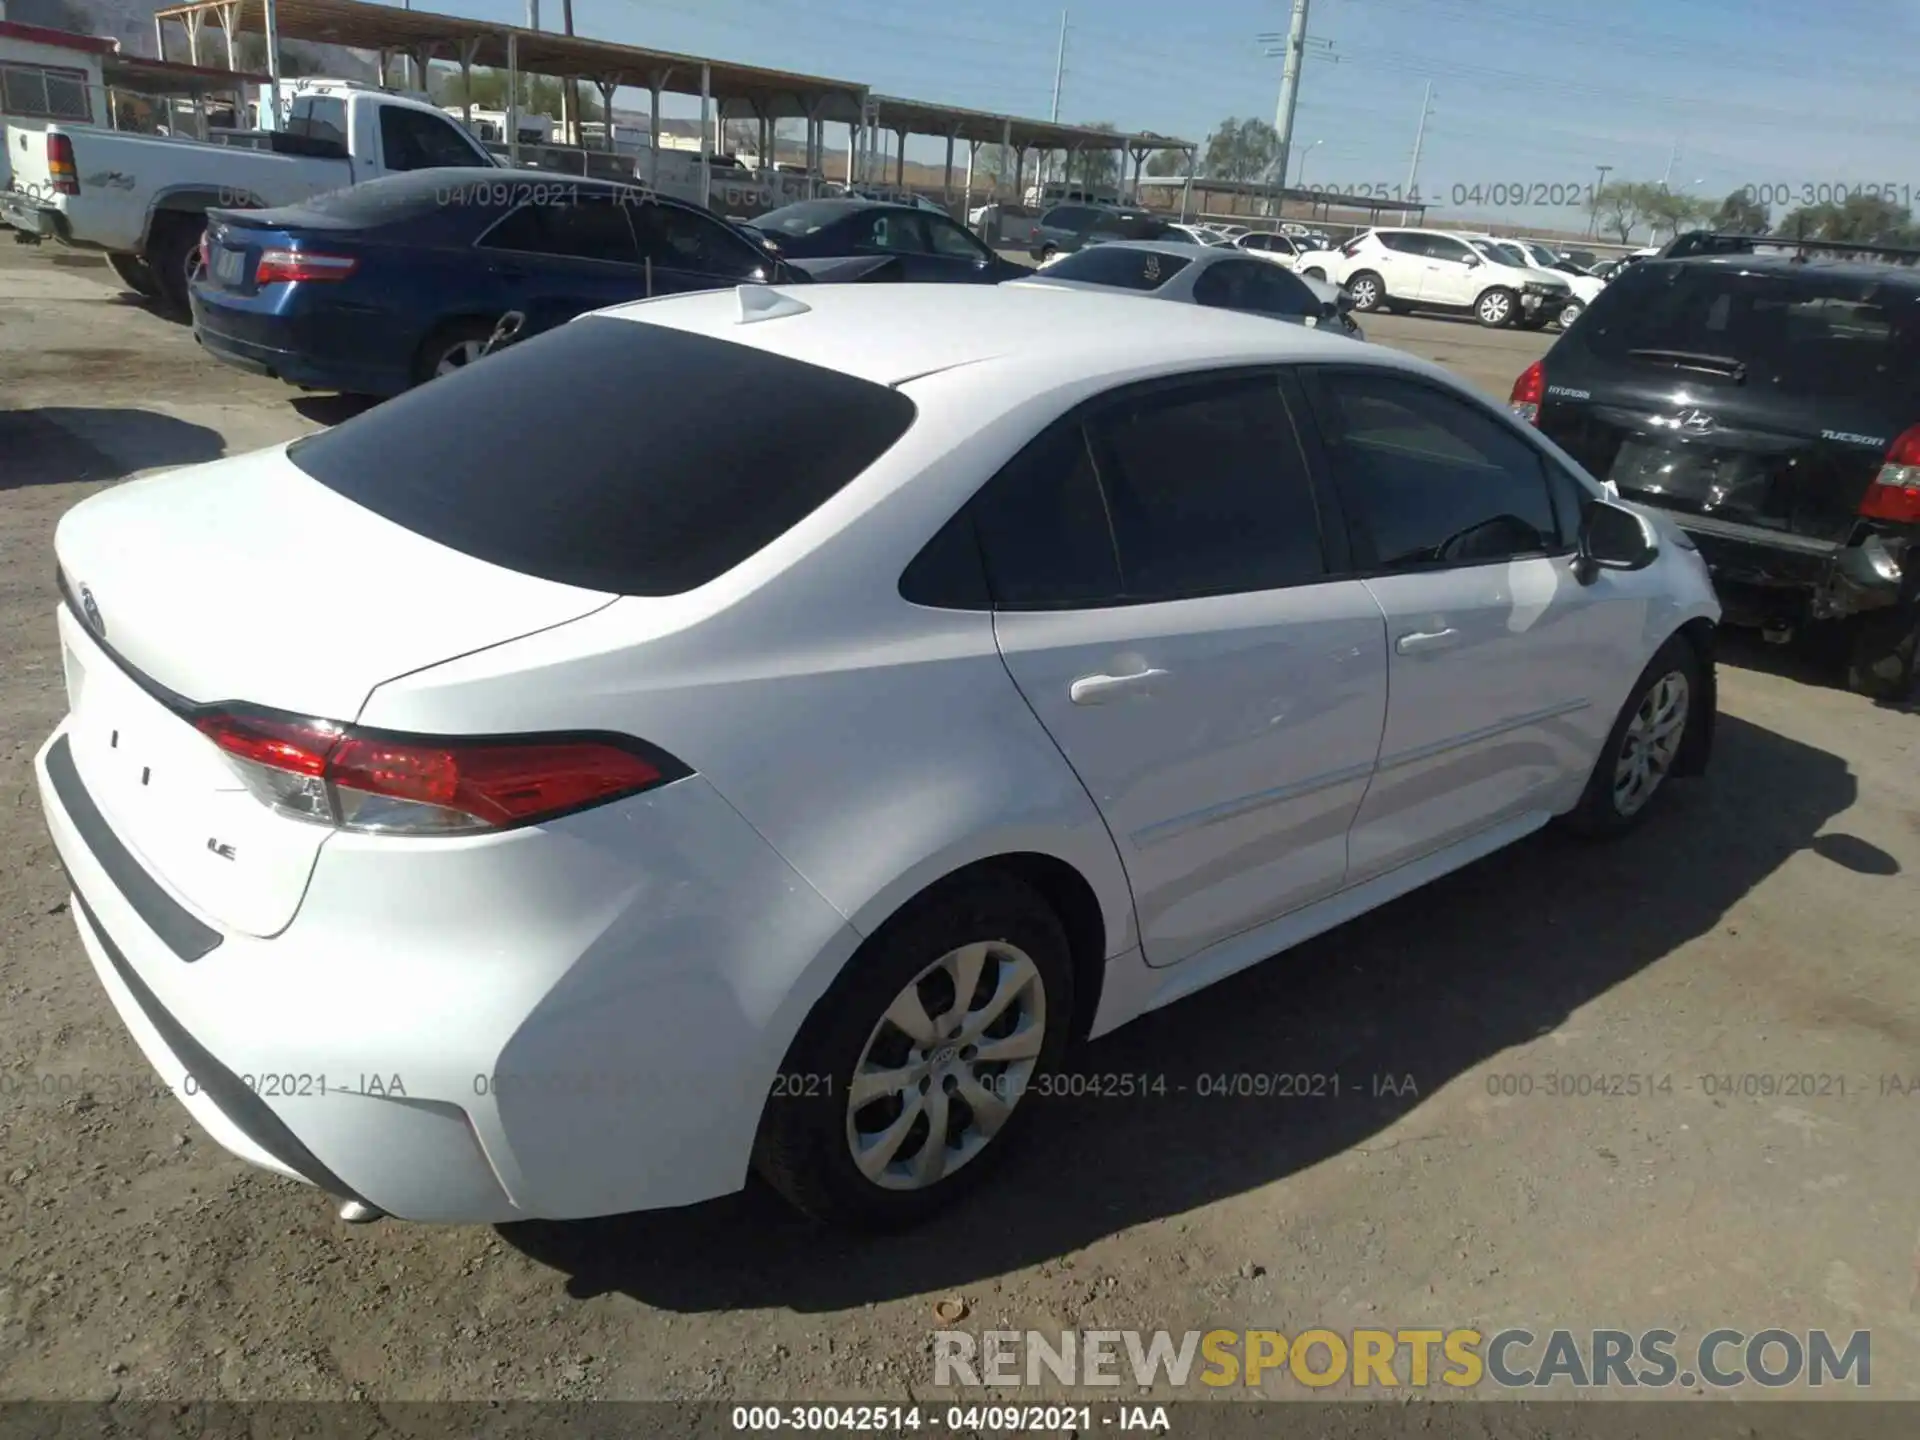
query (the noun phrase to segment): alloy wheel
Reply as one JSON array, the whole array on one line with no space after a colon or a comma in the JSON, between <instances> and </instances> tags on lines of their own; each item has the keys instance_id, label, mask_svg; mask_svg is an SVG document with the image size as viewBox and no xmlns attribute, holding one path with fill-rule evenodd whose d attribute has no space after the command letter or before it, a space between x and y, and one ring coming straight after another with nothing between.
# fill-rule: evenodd
<instances>
[{"instance_id":1,"label":"alloy wheel","mask_svg":"<svg viewBox=\"0 0 1920 1440\"><path fill-rule=\"evenodd\" d=\"M1364 311L1369 311L1375 308L1379 300L1379 290L1376 282L1369 277L1362 277L1351 286L1354 308Z\"/></svg>"},{"instance_id":2,"label":"alloy wheel","mask_svg":"<svg viewBox=\"0 0 1920 1440\"><path fill-rule=\"evenodd\" d=\"M480 358L484 352L485 341L476 339L468 339L457 342L442 353L433 370L435 377L452 373Z\"/></svg>"},{"instance_id":3,"label":"alloy wheel","mask_svg":"<svg viewBox=\"0 0 1920 1440\"><path fill-rule=\"evenodd\" d=\"M1512 303L1505 294L1495 291L1483 297L1479 306L1479 318L1488 325L1504 324L1511 314Z\"/></svg>"},{"instance_id":4,"label":"alloy wheel","mask_svg":"<svg viewBox=\"0 0 1920 1440\"><path fill-rule=\"evenodd\" d=\"M1046 1039L1046 991L1040 972L1026 952L1005 941L981 941L955 948L927 967L897 995L867 1039L848 1086L845 1137L856 1168L873 1184L892 1190L924 1190L973 1160L989 1145L1023 1097Z\"/></svg>"},{"instance_id":5,"label":"alloy wheel","mask_svg":"<svg viewBox=\"0 0 1920 1440\"><path fill-rule=\"evenodd\" d=\"M1690 691L1686 676L1676 669L1664 675L1646 690L1625 734L1614 771L1613 800L1618 813L1629 818L1645 807L1668 773L1681 745L1689 713Z\"/></svg>"},{"instance_id":6,"label":"alloy wheel","mask_svg":"<svg viewBox=\"0 0 1920 1440\"><path fill-rule=\"evenodd\" d=\"M1582 313L1584 306L1577 301L1564 306L1558 318L1558 322L1563 332L1572 326Z\"/></svg>"}]
</instances>

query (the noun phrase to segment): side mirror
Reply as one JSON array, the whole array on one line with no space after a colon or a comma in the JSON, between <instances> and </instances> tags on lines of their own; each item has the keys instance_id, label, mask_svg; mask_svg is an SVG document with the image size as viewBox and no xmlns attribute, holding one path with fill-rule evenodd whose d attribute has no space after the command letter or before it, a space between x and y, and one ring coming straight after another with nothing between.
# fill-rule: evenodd
<instances>
[{"instance_id":1,"label":"side mirror","mask_svg":"<svg viewBox=\"0 0 1920 1440\"><path fill-rule=\"evenodd\" d=\"M1465 265L1469 268L1477 268L1483 263L1479 256L1471 254L1465 259Z\"/></svg>"},{"instance_id":2,"label":"side mirror","mask_svg":"<svg viewBox=\"0 0 1920 1440\"><path fill-rule=\"evenodd\" d=\"M1636 571L1649 567L1659 555L1658 536L1648 518L1626 505L1607 499L1595 499L1589 503L1582 521L1574 570L1576 579L1583 584L1592 584L1602 570Z\"/></svg>"},{"instance_id":3,"label":"side mirror","mask_svg":"<svg viewBox=\"0 0 1920 1440\"><path fill-rule=\"evenodd\" d=\"M1337 301L1322 301L1318 313L1321 320L1329 322L1337 322L1346 309L1351 306L1344 306Z\"/></svg>"}]
</instances>

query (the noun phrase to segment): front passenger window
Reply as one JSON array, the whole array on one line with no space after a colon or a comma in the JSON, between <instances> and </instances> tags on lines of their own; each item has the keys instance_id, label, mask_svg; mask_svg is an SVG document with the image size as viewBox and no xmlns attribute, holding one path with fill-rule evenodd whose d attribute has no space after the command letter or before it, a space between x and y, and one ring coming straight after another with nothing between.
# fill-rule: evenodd
<instances>
[{"instance_id":1,"label":"front passenger window","mask_svg":"<svg viewBox=\"0 0 1920 1440\"><path fill-rule=\"evenodd\" d=\"M1315 379L1315 403L1343 499L1359 533L1353 539L1363 554L1371 549L1371 568L1393 571L1490 563L1563 549L1542 458L1526 441L1471 404L1418 381L1364 371L1323 371Z\"/></svg>"}]
</instances>

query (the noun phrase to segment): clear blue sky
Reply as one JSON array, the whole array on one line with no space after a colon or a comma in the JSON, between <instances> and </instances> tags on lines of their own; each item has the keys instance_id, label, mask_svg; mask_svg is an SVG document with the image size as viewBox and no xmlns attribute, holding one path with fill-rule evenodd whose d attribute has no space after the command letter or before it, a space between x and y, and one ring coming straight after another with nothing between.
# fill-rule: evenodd
<instances>
[{"instance_id":1,"label":"clear blue sky","mask_svg":"<svg viewBox=\"0 0 1920 1440\"><path fill-rule=\"evenodd\" d=\"M1295 155L1306 183L1405 187L1425 82L1435 85L1419 179L1425 194L1491 183L1585 185L1605 163L1615 179L1661 179L1672 158L1671 183L1718 198L1742 184L1879 183L1920 194L1920 99L1907 77L1920 35L1920 7L1869 0L1312 0L1307 61L1296 122ZM603 38L864 82L883 93L1044 118L1051 102L1061 8L1019 0L575 0L575 30ZM1203 138L1226 116L1273 118L1282 62L1264 55L1257 34L1287 30L1287 0L1070 0L1060 118ZM420 0L421 7L505 20L524 17L524 0ZM938 160L941 141L910 141L909 158ZM543 0L542 25L559 28L559 0ZM1529 210L1511 218L1543 224L1554 212Z\"/></svg>"}]
</instances>

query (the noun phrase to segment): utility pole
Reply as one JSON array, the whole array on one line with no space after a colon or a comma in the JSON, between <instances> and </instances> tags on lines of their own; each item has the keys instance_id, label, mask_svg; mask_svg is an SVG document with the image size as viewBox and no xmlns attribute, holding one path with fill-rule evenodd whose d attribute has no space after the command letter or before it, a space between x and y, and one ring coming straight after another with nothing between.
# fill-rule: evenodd
<instances>
[{"instance_id":1,"label":"utility pole","mask_svg":"<svg viewBox=\"0 0 1920 1440\"><path fill-rule=\"evenodd\" d=\"M1673 168L1677 160L1679 143L1677 139L1671 148L1669 161L1660 183L1663 189L1668 186Z\"/></svg>"},{"instance_id":2,"label":"utility pole","mask_svg":"<svg viewBox=\"0 0 1920 1440\"><path fill-rule=\"evenodd\" d=\"M1607 165L1596 165L1598 180L1594 190L1590 207L1590 221L1589 238L1597 238L1598 220L1598 212L1600 205L1600 197L1605 188L1607 175L1614 167Z\"/></svg>"},{"instance_id":3,"label":"utility pole","mask_svg":"<svg viewBox=\"0 0 1920 1440\"><path fill-rule=\"evenodd\" d=\"M576 81L570 76L564 79L562 95L562 132L568 144L580 145L583 140L578 127L576 113L578 106ZM573 32L572 0L562 0L563 22L564 33L571 36ZM609 139L607 148L611 149L611 129L607 131Z\"/></svg>"},{"instance_id":4,"label":"utility pole","mask_svg":"<svg viewBox=\"0 0 1920 1440\"><path fill-rule=\"evenodd\" d=\"M1287 39L1281 89L1276 109L1275 128L1278 138L1277 175L1281 177L1282 189L1290 167L1290 156L1300 74L1303 61L1308 18L1309 0L1294 0L1289 34Z\"/></svg>"},{"instance_id":5,"label":"utility pole","mask_svg":"<svg viewBox=\"0 0 1920 1440\"><path fill-rule=\"evenodd\" d=\"M1432 112L1432 83L1430 79L1426 84L1421 113L1417 127L1406 191L1402 199L1414 203L1417 198L1417 176L1423 144L1425 124Z\"/></svg>"},{"instance_id":6,"label":"utility pole","mask_svg":"<svg viewBox=\"0 0 1920 1440\"><path fill-rule=\"evenodd\" d=\"M1057 124L1059 117L1059 107L1063 76L1068 20L1068 11L1063 9L1061 19L1050 115L1050 122ZM1043 201L1045 180L1052 176L1053 153L1048 151L1046 172L1041 176Z\"/></svg>"}]
</instances>

